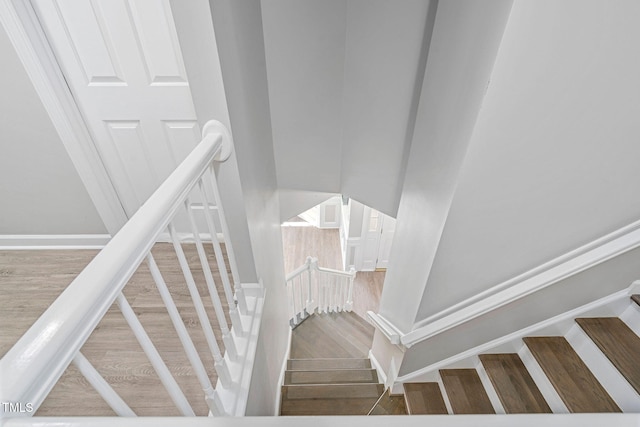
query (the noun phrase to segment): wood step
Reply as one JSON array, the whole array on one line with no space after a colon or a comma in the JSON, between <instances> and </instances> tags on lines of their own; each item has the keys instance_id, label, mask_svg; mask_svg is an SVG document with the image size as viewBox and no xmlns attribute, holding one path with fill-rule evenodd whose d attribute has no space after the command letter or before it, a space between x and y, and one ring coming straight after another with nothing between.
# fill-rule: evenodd
<instances>
[{"instance_id":1,"label":"wood step","mask_svg":"<svg viewBox=\"0 0 640 427\"><path fill-rule=\"evenodd\" d=\"M380 384L344 384L342 385L292 385L282 386L281 415L366 415L375 404L384 391L384 386Z\"/></svg>"},{"instance_id":2,"label":"wood step","mask_svg":"<svg viewBox=\"0 0 640 427\"><path fill-rule=\"evenodd\" d=\"M434 382L423 382L419 383L403 383L407 409L408 414L448 414L446 406L438 383Z\"/></svg>"},{"instance_id":3,"label":"wood step","mask_svg":"<svg viewBox=\"0 0 640 427\"><path fill-rule=\"evenodd\" d=\"M609 318L580 318L576 319L577 323L627 380L636 391L640 394L640 338L619 318L611 317Z\"/></svg>"},{"instance_id":4,"label":"wood step","mask_svg":"<svg viewBox=\"0 0 640 427\"><path fill-rule=\"evenodd\" d=\"M343 384L366 383L378 383L377 372L373 369L339 369L335 370L310 370L304 371L300 370L288 371L285 372L284 385L308 384Z\"/></svg>"},{"instance_id":5,"label":"wood step","mask_svg":"<svg viewBox=\"0 0 640 427\"><path fill-rule=\"evenodd\" d=\"M483 366L507 414L518 413L552 413L551 409L518 355L514 353L509 354L484 354L479 356Z\"/></svg>"},{"instance_id":6,"label":"wood step","mask_svg":"<svg viewBox=\"0 0 640 427\"><path fill-rule=\"evenodd\" d=\"M292 371L297 371L301 370L305 371L330 370L361 369L371 369L371 363L369 359L363 358L354 359L350 358L326 358L322 359L289 359L287 363L287 370Z\"/></svg>"},{"instance_id":7,"label":"wood step","mask_svg":"<svg viewBox=\"0 0 640 427\"><path fill-rule=\"evenodd\" d=\"M635 294L630 296L631 300L635 302L636 304L640 305L640 294Z\"/></svg>"},{"instance_id":8,"label":"wood step","mask_svg":"<svg viewBox=\"0 0 640 427\"><path fill-rule=\"evenodd\" d=\"M495 411L475 369L448 369L439 371L454 414L495 414Z\"/></svg>"},{"instance_id":9,"label":"wood step","mask_svg":"<svg viewBox=\"0 0 640 427\"><path fill-rule=\"evenodd\" d=\"M368 415L406 415L408 414L404 395L391 395L389 390L385 393L384 393L375 405L369 412Z\"/></svg>"},{"instance_id":10,"label":"wood step","mask_svg":"<svg viewBox=\"0 0 640 427\"><path fill-rule=\"evenodd\" d=\"M620 409L586 366L564 337L525 337L523 340L552 384L570 412L620 412Z\"/></svg>"}]
</instances>

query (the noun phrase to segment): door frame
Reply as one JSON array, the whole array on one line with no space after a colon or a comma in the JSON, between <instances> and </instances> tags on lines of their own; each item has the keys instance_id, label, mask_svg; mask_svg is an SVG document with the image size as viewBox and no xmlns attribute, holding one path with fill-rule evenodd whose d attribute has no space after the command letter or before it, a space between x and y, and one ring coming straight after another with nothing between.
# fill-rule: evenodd
<instances>
[{"instance_id":1,"label":"door frame","mask_svg":"<svg viewBox=\"0 0 640 427\"><path fill-rule=\"evenodd\" d=\"M128 219L117 193L96 147L94 139L86 124L60 68L35 11L29 0L0 0L0 22L3 26L52 122L75 168L108 232L113 235L125 224Z\"/></svg>"}]
</instances>

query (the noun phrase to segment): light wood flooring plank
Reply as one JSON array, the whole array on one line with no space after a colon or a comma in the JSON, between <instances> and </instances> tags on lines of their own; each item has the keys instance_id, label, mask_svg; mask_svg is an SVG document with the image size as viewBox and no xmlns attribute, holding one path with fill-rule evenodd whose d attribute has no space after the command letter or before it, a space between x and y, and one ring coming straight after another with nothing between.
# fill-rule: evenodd
<instances>
[{"instance_id":1,"label":"light wood flooring plank","mask_svg":"<svg viewBox=\"0 0 640 427\"><path fill-rule=\"evenodd\" d=\"M0 251L0 303L9 308L0 313L0 343L3 355L88 263L97 252L93 251ZM81 351L137 414L162 416L179 415L168 395L115 304L108 311L84 345ZM125 295L197 415L207 415L208 411L201 387L192 369L146 265L142 263L123 291ZM181 270L171 244L160 243L155 245L152 252L213 384L218 380L213 367L213 358L209 351ZM36 414L53 416L64 415L114 415L111 410L74 367L70 365ZM184 250L220 347L225 350L200 262L194 244L183 244ZM225 312L227 305L220 274L217 268L211 244L204 244L210 266ZM227 312L225 319L231 323Z\"/></svg>"}]
</instances>

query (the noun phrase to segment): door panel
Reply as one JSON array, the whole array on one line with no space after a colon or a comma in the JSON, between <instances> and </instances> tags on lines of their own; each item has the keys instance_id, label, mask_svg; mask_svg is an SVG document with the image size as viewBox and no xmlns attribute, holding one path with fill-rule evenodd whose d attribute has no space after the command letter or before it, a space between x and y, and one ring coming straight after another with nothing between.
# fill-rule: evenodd
<instances>
[{"instance_id":1,"label":"door panel","mask_svg":"<svg viewBox=\"0 0 640 427\"><path fill-rule=\"evenodd\" d=\"M95 143L127 213L130 217L200 140L200 135L170 6L168 0L33 0L35 8L73 95L91 132Z\"/></svg>"}]
</instances>

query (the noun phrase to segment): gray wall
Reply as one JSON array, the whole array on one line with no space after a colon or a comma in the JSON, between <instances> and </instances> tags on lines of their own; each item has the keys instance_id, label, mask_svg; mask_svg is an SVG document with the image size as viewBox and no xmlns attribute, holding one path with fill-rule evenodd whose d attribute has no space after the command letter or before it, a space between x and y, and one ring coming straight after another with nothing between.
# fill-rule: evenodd
<instances>
[{"instance_id":1,"label":"gray wall","mask_svg":"<svg viewBox=\"0 0 640 427\"><path fill-rule=\"evenodd\" d=\"M2 63L0 70L0 142L0 234L95 234L106 233L105 226L100 218L34 88L4 29L0 27L0 56Z\"/></svg>"},{"instance_id":2,"label":"gray wall","mask_svg":"<svg viewBox=\"0 0 640 427\"><path fill-rule=\"evenodd\" d=\"M470 145L417 318L424 318L615 230L640 219L640 55L636 54L640 37L640 2L629 0L612 3L605 0L581 0L561 1L546 0L531 2L515 2L496 61L489 86Z\"/></svg>"}]
</instances>

